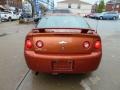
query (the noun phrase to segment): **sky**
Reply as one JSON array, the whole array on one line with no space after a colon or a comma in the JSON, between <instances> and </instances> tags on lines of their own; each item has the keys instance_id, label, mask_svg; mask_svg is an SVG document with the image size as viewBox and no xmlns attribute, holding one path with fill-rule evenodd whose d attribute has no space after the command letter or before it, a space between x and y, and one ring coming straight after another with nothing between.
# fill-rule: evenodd
<instances>
[{"instance_id":1,"label":"sky","mask_svg":"<svg viewBox=\"0 0 120 90\"><path fill-rule=\"evenodd\" d=\"M101 1L99 0L80 0L82 1L89 2L87 3L93 4L98 1ZM65 1L63 0L54 0L55 4L56 3L59 1ZM110 0L104 0L106 2Z\"/></svg>"}]
</instances>

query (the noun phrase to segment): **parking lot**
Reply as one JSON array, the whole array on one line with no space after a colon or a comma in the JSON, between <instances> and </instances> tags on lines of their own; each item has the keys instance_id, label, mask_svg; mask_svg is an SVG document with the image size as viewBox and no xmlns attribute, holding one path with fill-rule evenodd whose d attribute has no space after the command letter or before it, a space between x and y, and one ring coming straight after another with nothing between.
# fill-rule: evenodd
<instances>
[{"instance_id":1,"label":"parking lot","mask_svg":"<svg viewBox=\"0 0 120 90\"><path fill-rule=\"evenodd\" d=\"M35 26L32 24L23 24L19 25L17 21L13 22L8 22L0 23L0 90L120 90L120 69L119 71L120 65L120 40L119 42L120 34L120 20L114 20L116 21L110 20L101 20L99 21L91 19L86 19L86 20L90 25L92 29L93 27L96 31L96 28L102 39L103 51L102 61L98 69L95 71L91 73L87 74L67 75L61 74L56 76L48 74L40 73L36 76L33 72L28 69L24 59L23 48L24 50L24 41L26 34Z\"/></svg>"}]
</instances>

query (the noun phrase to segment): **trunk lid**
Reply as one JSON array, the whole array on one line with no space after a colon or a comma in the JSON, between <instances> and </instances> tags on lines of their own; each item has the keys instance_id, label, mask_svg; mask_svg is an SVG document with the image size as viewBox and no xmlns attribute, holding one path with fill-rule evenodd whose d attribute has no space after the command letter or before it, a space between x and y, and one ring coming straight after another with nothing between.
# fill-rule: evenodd
<instances>
[{"instance_id":1,"label":"trunk lid","mask_svg":"<svg viewBox=\"0 0 120 90\"><path fill-rule=\"evenodd\" d=\"M88 54L92 52L93 44L95 35L80 34L62 33L34 33L33 35L33 39L34 49L35 53L46 54ZM38 42L39 40L43 42L43 46L42 48L38 48L36 44L37 40ZM90 47L86 49L86 48L83 47L83 43L86 41L88 41L90 43Z\"/></svg>"}]
</instances>

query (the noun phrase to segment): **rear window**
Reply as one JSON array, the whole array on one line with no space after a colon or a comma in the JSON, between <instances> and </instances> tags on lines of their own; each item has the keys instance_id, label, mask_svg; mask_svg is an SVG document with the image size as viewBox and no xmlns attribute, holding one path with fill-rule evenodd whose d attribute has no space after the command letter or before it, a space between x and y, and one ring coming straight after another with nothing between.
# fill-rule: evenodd
<instances>
[{"instance_id":1,"label":"rear window","mask_svg":"<svg viewBox=\"0 0 120 90\"><path fill-rule=\"evenodd\" d=\"M46 16L42 18L39 22L37 26L37 28L82 28L89 29L90 28L86 21L81 17L77 16Z\"/></svg>"}]
</instances>

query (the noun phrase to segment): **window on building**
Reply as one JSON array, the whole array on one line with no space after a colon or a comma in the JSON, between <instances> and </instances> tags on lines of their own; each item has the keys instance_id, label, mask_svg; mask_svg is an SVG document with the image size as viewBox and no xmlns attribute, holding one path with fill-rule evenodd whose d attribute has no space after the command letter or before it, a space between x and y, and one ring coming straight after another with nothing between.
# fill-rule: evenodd
<instances>
[{"instance_id":1,"label":"window on building","mask_svg":"<svg viewBox=\"0 0 120 90\"><path fill-rule=\"evenodd\" d=\"M71 8L71 4L68 4L68 8Z\"/></svg>"},{"instance_id":2,"label":"window on building","mask_svg":"<svg viewBox=\"0 0 120 90\"><path fill-rule=\"evenodd\" d=\"M80 5L78 5L77 8L80 9Z\"/></svg>"}]
</instances>

